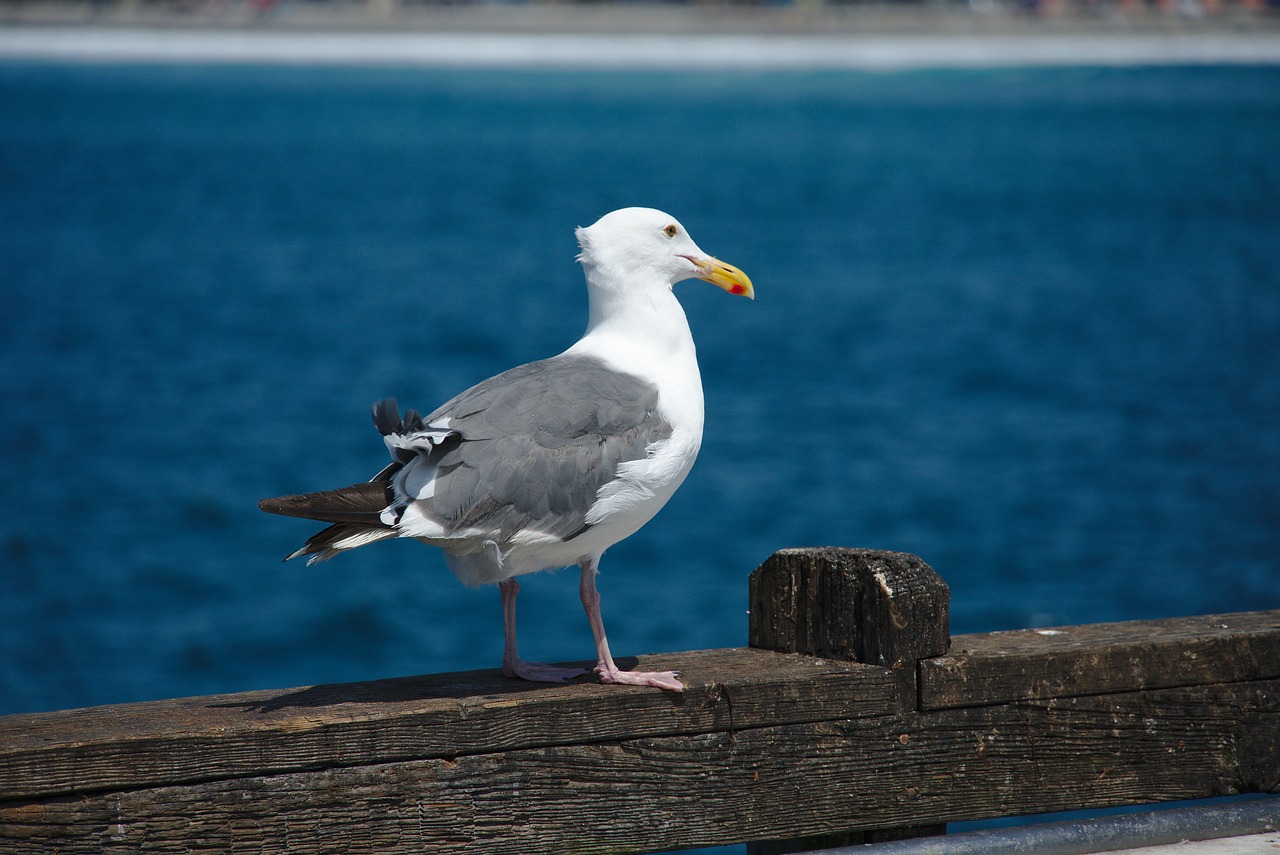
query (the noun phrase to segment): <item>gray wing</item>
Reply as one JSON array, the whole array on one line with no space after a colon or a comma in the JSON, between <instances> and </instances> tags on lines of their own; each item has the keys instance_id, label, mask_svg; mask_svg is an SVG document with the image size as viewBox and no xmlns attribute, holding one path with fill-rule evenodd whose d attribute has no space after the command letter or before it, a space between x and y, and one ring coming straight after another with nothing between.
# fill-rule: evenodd
<instances>
[{"instance_id":1,"label":"gray wing","mask_svg":"<svg viewBox=\"0 0 1280 855\"><path fill-rule=\"evenodd\" d=\"M423 419L411 418L390 432L380 424L395 459L404 461L404 468L392 475L397 500L392 509L397 517L411 501L449 533L472 528L488 532L500 543L527 529L569 539L586 530L585 517L602 486L615 478L620 463L644 458L650 445L671 436L671 426L657 414L658 389L638 378L615 372L589 357L562 356L517 367L471 388Z\"/></svg>"}]
</instances>

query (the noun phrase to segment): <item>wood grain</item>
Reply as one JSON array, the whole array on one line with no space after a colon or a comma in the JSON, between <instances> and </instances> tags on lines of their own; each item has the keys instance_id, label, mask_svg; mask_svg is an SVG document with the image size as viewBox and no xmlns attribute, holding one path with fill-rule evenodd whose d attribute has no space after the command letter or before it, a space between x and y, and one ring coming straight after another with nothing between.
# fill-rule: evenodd
<instances>
[{"instance_id":1,"label":"wood grain","mask_svg":"<svg viewBox=\"0 0 1280 855\"><path fill-rule=\"evenodd\" d=\"M1280 744L1280 680L1246 683L834 720L702 734L629 739L277 775L0 805L0 850L27 852L286 852L298 855L327 852L564 853L636 852L902 825L920 825L995 816L1192 798L1280 788L1275 752L1264 762L1240 756L1263 744Z\"/></svg>"},{"instance_id":2,"label":"wood grain","mask_svg":"<svg viewBox=\"0 0 1280 855\"><path fill-rule=\"evenodd\" d=\"M860 662L892 669L899 677L900 701L907 708L915 705L917 698L917 661L946 653L949 642L949 589L931 568L917 556L904 553L862 549L818 548L779 550L750 575L749 644L755 648Z\"/></svg>"},{"instance_id":3,"label":"wood grain","mask_svg":"<svg viewBox=\"0 0 1280 855\"><path fill-rule=\"evenodd\" d=\"M884 669L741 648L641 656L640 667L679 668L690 689L680 694L582 681L562 686L513 681L493 670L99 707L42 714L0 717L0 799L206 781L230 777L458 756L529 747L640 736L701 733L788 722L885 715L897 711L895 677Z\"/></svg>"},{"instance_id":4,"label":"wood grain","mask_svg":"<svg viewBox=\"0 0 1280 855\"><path fill-rule=\"evenodd\" d=\"M1138 690L1280 677L1280 611L1255 612L1012 631L954 637L952 653L920 663L921 704L928 709Z\"/></svg>"}]
</instances>

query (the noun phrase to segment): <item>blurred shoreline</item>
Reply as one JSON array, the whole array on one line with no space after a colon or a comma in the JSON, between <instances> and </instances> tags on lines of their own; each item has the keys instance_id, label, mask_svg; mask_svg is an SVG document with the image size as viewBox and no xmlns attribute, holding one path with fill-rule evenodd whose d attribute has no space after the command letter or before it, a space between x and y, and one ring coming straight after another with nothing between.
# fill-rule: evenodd
<instances>
[{"instance_id":1,"label":"blurred shoreline","mask_svg":"<svg viewBox=\"0 0 1280 855\"><path fill-rule=\"evenodd\" d=\"M37 0L0 2L0 59L74 62L303 64L444 67L566 68L831 69L891 70L915 68L1182 65L1280 65L1280 11L1279 0L958 0L954 2L829 4L806 0L786 4L545 2L413 2L401 0Z\"/></svg>"},{"instance_id":2,"label":"blurred shoreline","mask_svg":"<svg viewBox=\"0 0 1280 855\"><path fill-rule=\"evenodd\" d=\"M806 0L786 4L543 2L410 3L397 0L330 0L118 0L0 0L0 29L25 27L232 30L339 33L463 33L661 35L749 34L754 35L889 35L918 36L1121 35L1172 36L1252 34L1280 34L1280 0L1005 0L971 0L960 2L829 4Z\"/></svg>"}]
</instances>

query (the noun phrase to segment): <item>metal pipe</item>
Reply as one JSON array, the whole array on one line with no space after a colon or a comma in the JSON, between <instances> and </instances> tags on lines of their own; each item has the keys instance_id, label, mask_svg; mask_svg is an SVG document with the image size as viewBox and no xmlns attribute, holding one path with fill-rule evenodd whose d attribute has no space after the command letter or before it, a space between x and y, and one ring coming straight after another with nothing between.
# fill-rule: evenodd
<instances>
[{"instance_id":1,"label":"metal pipe","mask_svg":"<svg viewBox=\"0 0 1280 855\"><path fill-rule=\"evenodd\" d=\"M1026 825L1007 828L982 830L951 835L813 850L804 855L995 855L1031 853L1038 855L1077 855L1168 844L1258 834L1280 830L1280 798L1268 798L1225 804L1162 810L1081 820Z\"/></svg>"}]
</instances>

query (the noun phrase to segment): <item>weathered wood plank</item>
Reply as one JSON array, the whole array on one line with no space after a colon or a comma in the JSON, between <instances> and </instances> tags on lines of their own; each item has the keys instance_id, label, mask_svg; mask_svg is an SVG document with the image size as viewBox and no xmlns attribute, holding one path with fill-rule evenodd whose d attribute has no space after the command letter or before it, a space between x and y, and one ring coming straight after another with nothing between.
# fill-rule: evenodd
<instances>
[{"instance_id":1,"label":"weathered wood plank","mask_svg":"<svg viewBox=\"0 0 1280 855\"><path fill-rule=\"evenodd\" d=\"M559 687L506 679L497 671L477 671L288 690L253 692L0 717L0 799L206 781L222 778L464 755L559 744L615 740L629 737L703 733L791 722L887 715L897 711L895 677L885 669L740 648L641 656L640 667L679 668L691 689L682 694L581 682Z\"/></svg>"},{"instance_id":2,"label":"weathered wood plank","mask_svg":"<svg viewBox=\"0 0 1280 855\"><path fill-rule=\"evenodd\" d=\"M749 645L756 648L865 663L893 669L899 676L902 706L907 709L917 704L916 661L946 653L949 642L949 589L928 564L913 554L875 550L839 548L808 548L778 550L750 575Z\"/></svg>"},{"instance_id":3,"label":"weathered wood plank","mask_svg":"<svg viewBox=\"0 0 1280 855\"><path fill-rule=\"evenodd\" d=\"M576 745L554 745L501 752L63 798L37 803L0 803L0 849L19 853L142 852L382 852L565 853L633 852L904 825L920 825L1004 815L1203 797L1246 791L1280 791L1280 680L919 712Z\"/></svg>"},{"instance_id":4,"label":"weathered wood plank","mask_svg":"<svg viewBox=\"0 0 1280 855\"><path fill-rule=\"evenodd\" d=\"M1280 677L1280 610L1124 622L955 636L950 654L920 662L920 693L922 708L931 709L1094 694Z\"/></svg>"}]
</instances>

